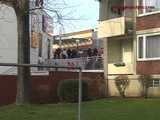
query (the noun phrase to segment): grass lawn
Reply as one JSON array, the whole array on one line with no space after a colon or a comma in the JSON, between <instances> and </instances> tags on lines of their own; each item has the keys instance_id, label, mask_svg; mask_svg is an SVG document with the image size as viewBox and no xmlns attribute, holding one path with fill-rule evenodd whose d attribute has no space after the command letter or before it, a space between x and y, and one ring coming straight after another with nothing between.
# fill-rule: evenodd
<instances>
[{"instance_id":1,"label":"grass lawn","mask_svg":"<svg viewBox=\"0 0 160 120\"><path fill-rule=\"evenodd\" d=\"M146 99L148 100L140 99L102 99L104 100L100 100L89 102L83 103L82 107L82 120L159 120L160 118L160 99ZM30 105L18 106L12 105L0 107L0 120L77 120L77 104L49 104L45 105Z\"/></svg>"}]
</instances>

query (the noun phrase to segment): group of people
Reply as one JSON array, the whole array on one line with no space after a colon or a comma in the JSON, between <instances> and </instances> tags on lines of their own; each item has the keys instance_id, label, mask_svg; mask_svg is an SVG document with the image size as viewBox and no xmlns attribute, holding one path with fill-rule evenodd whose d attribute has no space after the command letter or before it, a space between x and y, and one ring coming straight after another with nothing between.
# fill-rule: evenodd
<instances>
[{"instance_id":1,"label":"group of people","mask_svg":"<svg viewBox=\"0 0 160 120\"><path fill-rule=\"evenodd\" d=\"M88 50L77 49L73 49L67 48L69 49L63 49L59 48L55 50L54 55L54 59L70 59L74 58L87 57L98 56L102 56L103 52L103 48L97 48L99 49L96 48L92 48L94 49L90 48L86 49Z\"/></svg>"}]
</instances>

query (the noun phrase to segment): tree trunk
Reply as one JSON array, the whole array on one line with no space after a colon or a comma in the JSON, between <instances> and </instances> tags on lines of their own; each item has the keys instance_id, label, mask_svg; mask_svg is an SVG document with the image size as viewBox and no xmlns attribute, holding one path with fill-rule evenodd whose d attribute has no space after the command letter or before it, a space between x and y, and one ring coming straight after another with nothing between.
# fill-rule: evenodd
<instances>
[{"instance_id":1,"label":"tree trunk","mask_svg":"<svg viewBox=\"0 0 160 120\"><path fill-rule=\"evenodd\" d=\"M15 13L17 14L17 18L18 36L18 63L21 64L30 64L30 46L29 29L29 14L27 13L22 14L24 13L18 12L20 13ZM16 104L19 105L23 104L30 103L31 98L31 81L30 68L28 67L18 67L17 85L17 89Z\"/></svg>"},{"instance_id":2,"label":"tree trunk","mask_svg":"<svg viewBox=\"0 0 160 120\"><path fill-rule=\"evenodd\" d=\"M5 4L10 6L13 7L16 13L17 18L17 22L18 40L18 63L21 64L30 64L30 45L29 28L29 4L30 0L14 0L10 1L6 0L0 0L0 4ZM30 68L28 67L18 67L17 85L17 89L16 104L19 105L27 103L30 103L31 91L31 83Z\"/></svg>"}]
</instances>

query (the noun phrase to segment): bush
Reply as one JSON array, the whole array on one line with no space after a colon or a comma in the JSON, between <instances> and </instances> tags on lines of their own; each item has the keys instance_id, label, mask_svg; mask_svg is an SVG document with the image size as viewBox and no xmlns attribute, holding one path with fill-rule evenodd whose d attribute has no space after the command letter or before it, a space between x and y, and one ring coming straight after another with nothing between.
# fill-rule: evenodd
<instances>
[{"instance_id":1,"label":"bush","mask_svg":"<svg viewBox=\"0 0 160 120\"><path fill-rule=\"evenodd\" d=\"M58 87L58 96L61 102L77 102L78 100L78 80L63 80L65 81L61 81ZM82 81L82 100L85 101L83 100L88 100L88 82L87 82L83 80Z\"/></svg>"},{"instance_id":2,"label":"bush","mask_svg":"<svg viewBox=\"0 0 160 120\"><path fill-rule=\"evenodd\" d=\"M120 94L124 99L125 97L125 93L127 86L128 88L129 82L130 82L128 77L125 75L119 75L119 76L115 78L115 83Z\"/></svg>"},{"instance_id":3,"label":"bush","mask_svg":"<svg viewBox=\"0 0 160 120\"><path fill-rule=\"evenodd\" d=\"M152 79L151 75L141 75L140 77L140 81L142 85L143 89L142 96L145 96L143 97L148 98L148 90L150 86L150 83Z\"/></svg>"}]
</instances>

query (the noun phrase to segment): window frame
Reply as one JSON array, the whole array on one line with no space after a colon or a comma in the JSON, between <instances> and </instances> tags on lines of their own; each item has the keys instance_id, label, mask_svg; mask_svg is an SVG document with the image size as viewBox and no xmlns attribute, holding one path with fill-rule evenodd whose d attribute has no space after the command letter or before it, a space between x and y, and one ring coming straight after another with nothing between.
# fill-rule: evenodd
<instances>
[{"instance_id":1,"label":"window frame","mask_svg":"<svg viewBox=\"0 0 160 120\"><path fill-rule=\"evenodd\" d=\"M137 60L139 61L143 61L156 60L160 60L160 57L151 58L147 58L146 55L146 45L147 47L146 43L147 39L146 38L148 37L160 35L160 33L151 33L153 34L149 34L139 35L137 37ZM143 57L141 58L139 58L139 38L142 37L143 39Z\"/></svg>"},{"instance_id":2,"label":"window frame","mask_svg":"<svg viewBox=\"0 0 160 120\"><path fill-rule=\"evenodd\" d=\"M149 87L152 88L159 88L160 86L160 79L154 79L150 81L150 83ZM158 80L158 84L155 84L157 80Z\"/></svg>"},{"instance_id":3,"label":"window frame","mask_svg":"<svg viewBox=\"0 0 160 120\"><path fill-rule=\"evenodd\" d=\"M140 14L138 8L137 10L137 16L140 17L149 15L156 14L160 13L160 10L158 10L151 12L146 12L146 9L141 10L144 12ZM143 2L147 0L144 0L142 1L143 5L142 6L145 6L145 2ZM139 0L137 0L137 6L141 6L139 5Z\"/></svg>"}]
</instances>

